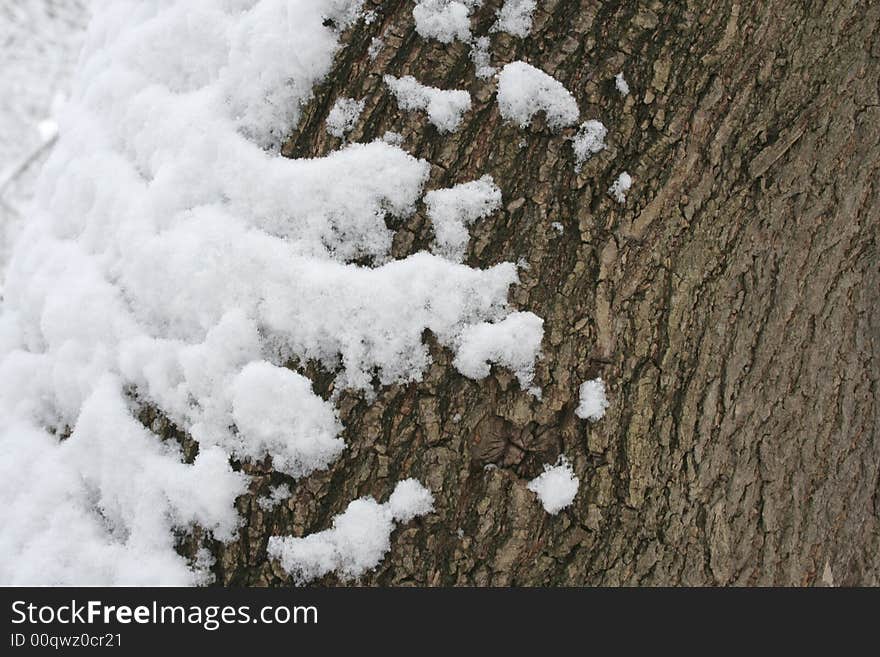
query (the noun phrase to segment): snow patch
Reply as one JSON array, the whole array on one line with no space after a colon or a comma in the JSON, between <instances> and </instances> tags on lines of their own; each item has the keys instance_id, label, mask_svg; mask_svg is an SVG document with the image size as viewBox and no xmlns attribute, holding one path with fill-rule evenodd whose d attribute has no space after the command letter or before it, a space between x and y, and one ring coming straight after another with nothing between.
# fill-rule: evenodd
<instances>
[{"instance_id":1,"label":"snow patch","mask_svg":"<svg viewBox=\"0 0 880 657\"><path fill-rule=\"evenodd\" d=\"M282 484L270 487L269 491L269 495L258 498L257 503L262 510L268 512L275 508L291 496L291 490L287 484Z\"/></svg>"},{"instance_id":2,"label":"snow patch","mask_svg":"<svg viewBox=\"0 0 880 657\"><path fill-rule=\"evenodd\" d=\"M335 517L331 528L305 537L271 537L268 543L268 554L279 562L298 584L303 584L334 571L344 579L353 579L376 567L391 548L390 537L396 523L402 523L433 511L434 496L415 479L408 479L398 483L388 501L382 505L370 496L352 501L343 513Z\"/></svg>"},{"instance_id":3,"label":"snow patch","mask_svg":"<svg viewBox=\"0 0 880 657\"><path fill-rule=\"evenodd\" d=\"M575 475L569 460L561 456L555 466L545 465L543 473L529 482L528 489L536 494L546 512L555 515L572 503L579 489L579 478Z\"/></svg>"},{"instance_id":4,"label":"snow patch","mask_svg":"<svg viewBox=\"0 0 880 657\"><path fill-rule=\"evenodd\" d=\"M488 37L483 36L476 39L472 42L470 53L470 57L475 66L475 76L480 79L487 79L492 77L497 73L497 69L491 65L489 49L490 41Z\"/></svg>"},{"instance_id":5,"label":"snow patch","mask_svg":"<svg viewBox=\"0 0 880 657\"><path fill-rule=\"evenodd\" d=\"M632 177L624 170L617 178L607 192L620 204L624 204L626 200L626 195L632 184Z\"/></svg>"},{"instance_id":6,"label":"snow patch","mask_svg":"<svg viewBox=\"0 0 880 657\"><path fill-rule=\"evenodd\" d=\"M606 389L604 381L600 377L592 380L584 382L579 389L579 404L575 412L578 417L592 421L597 421L603 418L609 403L606 397Z\"/></svg>"},{"instance_id":7,"label":"snow patch","mask_svg":"<svg viewBox=\"0 0 880 657\"><path fill-rule=\"evenodd\" d=\"M491 370L491 363L496 363L506 367L515 373L522 388L529 389L534 373L534 365L539 353L543 336L543 319L530 312L513 312L501 321L494 323L482 323L470 326L462 333L461 342L453 365L464 375L473 379L482 379L489 375Z\"/></svg>"},{"instance_id":8,"label":"snow patch","mask_svg":"<svg viewBox=\"0 0 880 657\"><path fill-rule=\"evenodd\" d=\"M415 23L416 32L425 39L435 39L447 45L457 39L468 43L471 37L470 28L470 11L473 3L454 0L418 0L412 12Z\"/></svg>"},{"instance_id":9,"label":"snow patch","mask_svg":"<svg viewBox=\"0 0 880 657\"><path fill-rule=\"evenodd\" d=\"M430 122L437 127L441 133L451 132L457 129L465 112L469 110L471 106L470 94L463 90L443 90L420 84L413 76L405 76L400 78L390 75L385 75L384 80L394 95L400 108L408 111L417 110L425 110Z\"/></svg>"},{"instance_id":10,"label":"snow patch","mask_svg":"<svg viewBox=\"0 0 880 657\"><path fill-rule=\"evenodd\" d=\"M579 171L583 163L588 160L591 156L606 148L604 140L607 135L607 129L600 121L594 120L590 120L581 124L579 131L572 140L572 144L576 162L576 171Z\"/></svg>"},{"instance_id":11,"label":"snow patch","mask_svg":"<svg viewBox=\"0 0 880 657\"><path fill-rule=\"evenodd\" d=\"M351 131L355 126L365 106L365 101L346 98L338 98L328 114L326 121L326 129L329 134L338 138L342 138L347 133Z\"/></svg>"},{"instance_id":12,"label":"snow patch","mask_svg":"<svg viewBox=\"0 0 880 657\"><path fill-rule=\"evenodd\" d=\"M527 37L532 28L533 14L536 8L536 0L505 0L504 4L498 12L498 17L496 22L490 30L495 31L505 32L514 36L522 38Z\"/></svg>"},{"instance_id":13,"label":"snow patch","mask_svg":"<svg viewBox=\"0 0 880 657\"><path fill-rule=\"evenodd\" d=\"M530 124L534 115L541 111L545 112L550 129L556 129L575 124L579 116L579 109L573 96L558 80L538 69L522 61L516 61L504 66L498 77L498 87L497 98L501 115L505 119L513 121L523 128Z\"/></svg>"},{"instance_id":14,"label":"snow patch","mask_svg":"<svg viewBox=\"0 0 880 657\"><path fill-rule=\"evenodd\" d=\"M619 93L623 96L627 96L630 92L630 88L626 80L625 80L623 72L619 72L619 73L615 75L615 86Z\"/></svg>"},{"instance_id":15,"label":"snow patch","mask_svg":"<svg viewBox=\"0 0 880 657\"><path fill-rule=\"evenodd\" d=\"M455 261L461 261L470 238L467 229L472 223L491 214L501 206L501 193L491 176L486 175L477 180L457 185L451 188L431 191L424 196L427 213L433 224L437 252Z\"/></svg>"}]
</instances>

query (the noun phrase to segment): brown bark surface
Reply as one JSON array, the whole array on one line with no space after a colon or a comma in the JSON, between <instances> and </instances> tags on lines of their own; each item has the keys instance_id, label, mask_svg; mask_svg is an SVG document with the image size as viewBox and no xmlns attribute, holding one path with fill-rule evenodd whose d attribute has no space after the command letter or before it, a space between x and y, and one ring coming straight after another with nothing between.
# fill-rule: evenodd
<instances>
[{"instance_id":1,"label":"brown bark surface","mask_svg":"<svg viewBox=\"0 0 880 657\"><path fill-rule=\"evenodd\" d=\"M504 208L473 226L466 262L476 267L523 259L529 264L511 295L512 305L545 318L545 336L536 378L544 398L531 398L503 368L477 383L455 372L449 351L432 345L434 364L418 384L380 388L374 400L343 392L339 404L348 449L330 469L294 482L264 466L244 468L255 476L252 496L238 500L247 524L238 543L217 546L219 584L286 585L290 579L265 556L268 536L320 532L356 497L368 494L385 501L399 478L416 477L434 491L437 512L397 528L385 561L359 582L371 585L795 585L880 583L880 331L878 243L880 220L880 5L872 1L708 0L673 2L540 1L530 38L488 32L501 0L487 0L472 23L475 36L490 35L493 66L523 59L556 77L576 96L583 120L598 118L609 128L608 147L575 173L569 131L551 132L540 119L526 131L501 120L493 80L477 80L466 44L443 45L415 34L411 1L388 0L372 6L378 18L348 30L332 76L320 87L282 153L296 157L324 155L342 144L323 130L327 113L338 96L365 98L367 106L349 140L369 141L391 130L403 134L405 150L432 163L431 190L491 174L504 194ZM425 85L469 90L475 103L458 132L441 136L421 112L401 112L381 78L384 73L414 76ZM571 459L582 486L572 506L555 516L547 515L525 485L562 452ZM574 416L579 383L599 375L607 381L611 405L604 419L592 425ZM396 227L395 258L431 247L432 229L422 209ZM255 502L271 485L285 482L294 490L289 502L266 513ZM623 169L635 179L625 205L618 205L605 191ZM331 393L333 374L308 367L319 393ZM633 92L624 98L614 90L613 75L623 70ZM375 60L367 54L373 36L385 42Z\"/></svg>"}]
</instances>

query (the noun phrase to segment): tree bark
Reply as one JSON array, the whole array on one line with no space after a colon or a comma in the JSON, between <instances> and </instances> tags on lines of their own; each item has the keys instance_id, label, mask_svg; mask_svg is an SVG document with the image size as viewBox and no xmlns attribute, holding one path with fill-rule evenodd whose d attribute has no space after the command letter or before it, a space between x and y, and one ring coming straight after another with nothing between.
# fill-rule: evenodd
<instances>
[{"instance_id":1,"label":"tree bark","mask_svg":"<svg viewBox=\"0 0 880 657\"><path fill-rule=\"evenodd\" d=\"M529 38L489 32L501 0L486 0L471 23L475 36L490 35L493 66L521 59L556 77L575 95L583 119L600 119L609 129L608 146L576 172L569 131L553 132L539 119L527 131L501 120L493 81L476 79L467 44L424 40L414 30L411 0L375 3L376 19L348 30L331 76L319 88L281 153L295 158L325 155L343 144L323 129L328 110L339 96L366 99L366 108L348 139L365 143L391 130L404 135L403 148L433 164L428 190L492 175L504 195L504 208L472 227L466 262L474 267L526 260L510 303L545 318L545 336L535 381L544 391L541 401L529 396L503 368L475 383L451 367L451 355L426 335L435 362L418 384L380 388L375 399L344 391L338 402L348 448L331 468L295 482L271 470L270 463L241 466L253 476L252 494L237 502L246 523L237 542L213 544L218 584L287 585L290 577L265 555L268 536L320 532L355 498L369 494L384 502L399 479L414 476L434 491L436 512L395 529L390 554L358 582L369 585L874 585L880 583L880 331L878 241L880 215L880 5L872 1L694 0L680 2L569 0L540 2ZM441 136L421 112L402 112L381 79L385 73L414 76L425 85L470 91L474 103L457 132ZM572 507L549 516L525 486L562 452L570 458L582 484ZM431 224L422 209L395 224L394 258L431 247ZM607 383L611 405L604 419L590 424L575 415L579 383L600 375ZM255 501L279 482L291 485L292 498L270 512ZM609 197L606 190L623 169L635 179L624 206ZM306 365L318 391L329 396L334 375ZM624 98L614 88L614 75L623 70L633 92ZM385 43L374 60L367 54L374 36ZM332 575L318 585L346 583ZM185 551L203 539L185 538Z\"/></svg>"}]
</instances>

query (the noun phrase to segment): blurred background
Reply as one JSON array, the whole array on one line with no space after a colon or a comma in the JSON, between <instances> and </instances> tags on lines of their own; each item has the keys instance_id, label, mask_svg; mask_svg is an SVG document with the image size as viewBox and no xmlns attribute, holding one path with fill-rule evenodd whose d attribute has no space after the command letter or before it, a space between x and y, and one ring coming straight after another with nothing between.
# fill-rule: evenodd
<instances>
[{"instance_id":1,"label":"blurred background","mask_svg":"<svg viewBox=\"0 0 880 657\"><path fill-rule=\"evenodd\" d=\"M90 0L0 0L0 267L5 268L10 247L26 214L38 171L51 149L57 136L57 117L67 97L71 76L75 68L89 16Z\"/></svg>"}]
</instances>

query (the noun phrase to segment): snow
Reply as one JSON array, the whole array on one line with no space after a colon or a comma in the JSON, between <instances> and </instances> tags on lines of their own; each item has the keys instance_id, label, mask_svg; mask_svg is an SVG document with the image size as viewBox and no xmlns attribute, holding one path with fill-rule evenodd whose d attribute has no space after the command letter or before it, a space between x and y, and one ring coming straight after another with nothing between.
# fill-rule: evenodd
<instances>
[{"instance_id":1,"label":"snow","mask_svg":"<svg viewBox=\"0 0 880 657\"><path fill-rule=\"evenodd\" d=\"M630 93L630 89L628 84L624 77L623 71L615 75L615 86L618 91L622 96L626 96Z\"/></svg>"},{"instance_id":2,"label":"snow","mask_svg":"<svg viewBox=\"0 0 880 657\"><path fill-rule=\"evenodd\" d=\"M626 194L631 187L632 183L632 178L625 170L617 177L607 192L619 203L624 204L626 200Z\"/></svg>"},{"instance_id":3,"label":"snow","mask_svg":"<svg viewBox=\"0 0 880 657\"><path fill-rule=\"evenodd\" d=\"M572 144L576 162L576 170L579 170L583 163L588 160L591 156L606 148L604 140L607 135L607 129L600 121L594 120L590 120L581 124L579 131L572 140Z\"/></svg>"},{"instance_id":4,"label":"snow","mask_svg":"<svg viewBox=\"0 0 880 657\"><path fill-rule=\"evenodd\" d=\"M284 364L309 361L338 374L333 388L373 391L376 385L420 380L431 359L422 338L427 329L470 368L476 355L527 375L538 347L509 344L515 324L541 328L511 313L506 298L518 275L512 262L479 270L424 251L393 261L387 216L407 217L420 201L430 165L387 142L353 144L320 158L293 160L278 155L279 145L295 126L315 84L329 72L339 45L340 30L359 16L359 0L188 0L184 2L118 0L97 5L67 104L58 118L59 138L41 172L32 206L7 268L0 318L0 513L0 582L11 584L204 584L203 560L191 564L176 552L175 538L198 524L220 541L233 540L240 524L234 501L247 490L249 478L230 469L230 459L255 460L270 457L277 471L296 477L329 465L344 448L334 404L314 394L310 381ZM163 439L136 418L146 405L198 443L198 457L188 465L173 440ZM462 92L438 92L427 100L429 117L460 118ZM486 326L497 347L480 341Z\"/></svg>"},{"instance_id":5,"label":"snow","mask_svg":"<svg viewBox=\"0 0 880 657\"><path fill-rule=\"evenodd\" d=\"M538 355L543 337L543 319L530 312L513 312L501 321L494 323L481 323L469 327L462 332L461 343L453 365L464 375L473 379L482 379L489 375L491 370L490 363L496 363L508 368L515 373L522 388L528 389L534 374L534 362Z\"/></svg>"},{"instance_id":6,"label":"snow","mask_svg":"<svg viewBox=\"0 0 880 657\"><path fill-rule=\"evenodd\" d=\"M384 40L378 37L373 37L368 47L367 53L370 60L375 60L384 47Z\"/></svg>"},{"instance_id":7,"label":"snow","mask_svg":"<svg viewBox=\"0 0 880 657\"><path fill-rule=\"evenodd\" d=\"M341 429L334 407L312 393L310 380L302 375L264 361L248 363L232 381L232 417L236 424L241 442L231 451L236 458L258 460L271 454L274 469L294 477L299 477L325 467L335 460L344 448L343 440L337 436Z\"/></svg>"},{"instance_id":8,"label":"snow","mask_svg":"<svg viewBox=\"0 0 880 657\"><path fill-rule=\"evenodd\" d=\"M492 31L498 31L505 32L514 36L522 38L527 37L532 28L533 14L536 8L536 0L506 0L499 11L497 21L492 27Z\"/></svg>"},{"instance_id":9,"label":"snow","mask_svg":"<svg viewBox=\"0 0 880 657\"><path fill-rule=\"evenodd\" d=\"M400 108L407 111L418 110L426 111L430 122L437 127L441 133L453 132L457 129L465 112L471 108L471 99L469 93L463 90L443 90L420 84L413 76L404 76L400 78L390 75L385 75L384 80L394 95Z\"/></svg>"},{"instance_id":10,"label":"snow","mask_svg":"<svg viewBox=\"0 0 880 657\"><path fill-rule=\"evenodd\" d=\"M281 484L279 485L270 487L269 491L269 495L258 498L257 502L259 507L264 511L270 511L276 507L291 496L291 490L287 484Z\"/></svg>"},{"instance_id":11,"label":"snow","mask_svg":"<svg viewBox=\"0 0 880 657\"><path fill-rule=\"evenodd\" d=\"M470 57L475 66L475 76L480 79L487 79L492 77L497 73L497 69L491 65L491 60L489 51L490 39L485 36L473 40L470 52Z\"/></svg>"},{"instance_id":12,"label":"snow","mask_svg":"<svg viewBox=\"0 0 880 657\"><path fill-rule=\"evenodd\" d=\"M597 421L603 418L609 404L606 395L606 389L604 381L600 378L596 378L585 382L579 387L579 404L575 412L578 417L592 421Z\"/></svg>"},{"instance_id":13,"label":"snow","mask_svg":"<svg viewBox=\"0 0 880 657\"><path fill-rule=\"evenodd\" d=\"M454 0L417 0L413 13L416 32L425 39L435 39L447 45L457 39L461 41L467 42L471 39L470 26L471 3Z\"/></svg>"},{"instance_id":14,"label":"snow","mask_svg":"<svg viewBox=\"0 0 880 657\"><path fill-rule=\"evenodd\" d=\"M273 537L269 539L267 551L270 557L278 560L284 570L291 574L297 584L303 584L332 572L347 580L355 578L376 567L390 549L390 537L396 523L404 523L433 511L433 495L416 480L407 478L397 484L388 502L381 504L371 497L363 497L351 502L343 513L333 518L332 528L303 537Z\"/></svg>"},{"instance_id":15,"label":"snow","mask_svg":"<svg viewBox=\"0 0 880 657\"><path fill-rule=\"evenodd\" d=\"M563 456L561 456L555 466L545 465L543 473L529 482L528 489L536 494L545 511L554 516L572 503L578 491L579 485L579 478L575 475L570 462Z\"/></svg>"},{"instance_id":16,"label":"snow","mask_svg":"<svg viewBox=\"0 0 880 657\"><path fill-rule=\"evenodd\" d=\"M513 121L523 128L530 124L535 114L541 111L545 112L550 129L557 129L575 124L579 116L579 109L573 96L559 81L542 71L522 61L515 61L504 66L498 77L498 87L497 98L501 115L504 119Z\"/></svg>"},{"instance_id":17,"label":"snow","mask_svg":"<svg viewBox=\"0 0 880 657\"><path fill-rule=\"evenodd\" d=\"M26 2L5 2L0 5L0 93L0 293L2 293L3 273L10 256L11 247L23 226L40 166L50 152L59 128L58 119L64 107L69 91L69 80L83 42L89 12L86 0L30 0Z\"/></svg>"},{"instance_id":18,"label":"snow","mask_svg":"<svg viewBox=\"0 0 880 657\"><path fill-rule=\"evenodd\" d=\"M486 175L477 180L457 185L451 188L431 191L425 194L424 200L428 215L432 222L435 235L436 252L456 261L462 261L469 238L467 227L477 220L489 215L501 206L501 192L495 184L491 176Z\"/></svg>"},{"instance_id":19,"label":"snow","mask_svg":"<svg viewBox=\"0 0 880 657\"><path fill-rule=\"evenodd\" d=\"M355 126L365 106L365 101L348 98L338 98L328 114L326 121L326 129L329 134L338 138L342 138L347 133L351 131Z\"/></svg>"}]
</instances>

